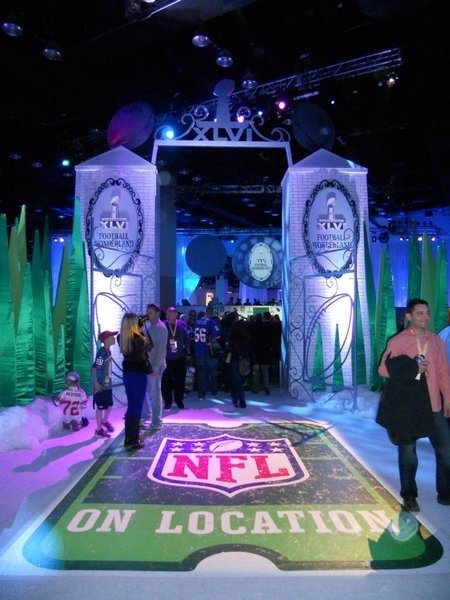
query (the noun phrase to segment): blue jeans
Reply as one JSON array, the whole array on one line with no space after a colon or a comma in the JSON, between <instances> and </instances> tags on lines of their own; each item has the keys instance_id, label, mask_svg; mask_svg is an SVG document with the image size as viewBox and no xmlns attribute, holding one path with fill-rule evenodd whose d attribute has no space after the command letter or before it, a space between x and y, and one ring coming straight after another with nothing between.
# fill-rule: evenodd
<instances>
[{"instance_id":1,"label":"blue jeans","mask_svg":"<svg viewBox=\"0 0 450 600\"><path fill-rule=\"evenodd\" d=\"M151 374L147 375L147 394L145 395L145 399L142 417L146 419L151 419L151 426L159 427L162 423L162 406L161 383L162 375L164 371L165 367L160 367L157 373L155 375L155 371Z\"/></svg>"},{"instance_id":2,"label":"blue jeans","mask_svg":"<svg viewBox=\"0 0 450 600\"><path fill-rule=\"evenodd\" d=\"M434 425L433 431L429 438L435 452L436 460L436 487L438 496L446 500L450 500L450 430L442 411L441 412L433 413ZM416 442L398 447L399 465L401 489L400 493L402 498L414 497L418 497L417 487L415 479L418 466L418 460L416 450Z\"/></svg>"},{"instance_id":3,"label":"blue jeans","mask_svg":"<svg viewBox=\"0 0 450 600\"><path fill-rule=\"evenodd\" d=\"M218 358L207 356L195 357L197 393L199 398L205 398L208 388L212 395L217 395L218 391Z\"/></svg>"},{"instance_id":4,"label":"blue jeans","mask_svg":"<svg viewBox=\"0 0 450 600\"><path fill-rule=\"evenodd\" d=\"M123 381L126 393L128 404L126 415L128 416L140 418L141 416L145 395L147 383L147 374L139 372L129 372L123 371Z\"/></svg>"}]
</instances>

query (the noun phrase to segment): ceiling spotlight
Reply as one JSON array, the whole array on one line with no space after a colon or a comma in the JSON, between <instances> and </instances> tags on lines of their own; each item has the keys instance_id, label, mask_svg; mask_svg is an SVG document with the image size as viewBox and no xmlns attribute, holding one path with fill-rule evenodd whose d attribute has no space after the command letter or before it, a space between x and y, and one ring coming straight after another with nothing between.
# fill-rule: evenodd
<instances>
[{"instance_id":1,"label":"ceiling spotlight","mask_svg":"<svg viewBox=\"0 0 450 600\"><path fill-rule=\"evenodd\" d=\"M211 40L207 34L203 31L197 31L193 36L191 41L193 45L197 47L202 48L209 46L211 44Z\"/></svg>"},{"instance_id":2,"label":"ceiling spotlight","mask_svg":"<svg viewBox=\"0 0 450 600\"><path fill-rule=\"evenodd\" d=\"M289 103L287 99L283 98L278 98L275 102L276 111L277 115L278 118L285 117L288 112L289 107Z\"/></svg>"},{"instance_id":3,"label":"ceiling spotlight","mask_svg":"<svg viewBox=\"0 0 450 600\"><path fill-rule=\"evenodd\" d=\"M228 68L232 66L234 61L229 51L225 49L222 49L219 53L216 60L216 64L220 67L224 68Z\"/></svg>"},{"instance_id":4,"label":"ceiling spotlight","mask_svg":"<svg viewBox=\"0 0 450 600\"><path fill-rule=\"evenodd\" d=\"M386 84L388 88L391 88L395 86L398 80L398 75L395 73L389 73L386 79Z\"/></svg>"},{"instance_id":5,"label":"ceiling spotlight","mask_svg":"<svg viewBox=\"0 0 450 600\"><path fill-rule=\"evenodd\" d=\"M43 50L44 55L48 60L57 61L62 60L62 51L59 45L55 42L49 41L45 46Z\"/></svg>"},{"instance_id":6,"label":"ceiling spotlight","mask_svg":"<svg viewBox=\"0 0 450 600\"><path fill-rule=\"evenodd\" d=\"M16 17L10 16L2 20L1 24L1 28L3 32L7 35L11 37L19 37L23 35L23 28L19 20Z\"/></svg>"},{"instance_id":7,"label":"ceiling spotlight","mask_svg":"<svg viewBox=\"0 0 450 600\"><path fill-rule=\"evenodd\" d=\"M258 83L255 78L253 74L249 71L247 71L244 76L241 83L241 87L248 90L257 87Z\"/></svg>"}]
</instances>

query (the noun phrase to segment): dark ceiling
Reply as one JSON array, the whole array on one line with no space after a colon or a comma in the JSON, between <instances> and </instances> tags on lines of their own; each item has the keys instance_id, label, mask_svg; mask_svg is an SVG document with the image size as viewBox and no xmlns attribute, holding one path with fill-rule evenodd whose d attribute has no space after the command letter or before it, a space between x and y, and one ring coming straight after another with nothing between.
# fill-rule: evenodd
<instances>
[{"instance_id":1,"label":"dark ceiling","mask_svg":"<svg viewBox=\"0 0 450 600\"><path fill-rule=\"evenodd\" d=\"M326 142L333 152L368 168L370 211L373 216L449 205L450 191L448 114L450 99L447 77L449 72L448 0L157 0L152 4L136 0L16 0L2 3L2 16L15 15L21 20L25 34L15 38L0 33L1 114L0 171L0 212L7 214L10 223L19 213L19 205L26 204L29 224L39 227L48 214L52 229L70 230L75 182L73 166L109 149L106 133L111 118L122 106L136 102L147 102L155 113L155 123L180 116L194 104L212 99L215 85L223 78L233 79L240 100L240 81L250 68L261 87L246 104L264 109L267 128L283 125L291 132L294 163L311 154L291 126L293 113L276 114L275 95L266 84L317 71L398 47L402 65L395 69L398 79L392 89L386 86L387 69L350 77L326 76L314 85L286 88L292 107L311 102L325 110L336 133ZM281 227L279 185L286 169L284 156L255 151L245 157L234 151L171 150L161 156L160 170L169 171L177 180L178 227L186 229ZM48 39L60 44L63 59L50 62L41 51ZM207 48L194 47L190 38L201 25L214 42ZM218 51L227 48L235 59L232 67L224 70L214 63ZM151 138L132 151L149 159L152 145ZM61 168L60 159L70 157L72 166ZM305 124L320 129L321 125L313 122Z\"/></svg>"}]
</instances>

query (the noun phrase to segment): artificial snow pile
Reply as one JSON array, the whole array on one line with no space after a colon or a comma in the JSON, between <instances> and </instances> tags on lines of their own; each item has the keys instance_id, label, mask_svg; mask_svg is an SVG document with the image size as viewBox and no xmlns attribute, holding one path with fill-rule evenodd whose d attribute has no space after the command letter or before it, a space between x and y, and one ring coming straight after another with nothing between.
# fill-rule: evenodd
<instances>
[{"instance_id":1,"label":"artificial snow pile","mask_svg":"<svg viewBox=\"0 0 450 600\"><path fill-rule=\"evenodd\" d=\"M54 406L51 398L37 397L30 405L0 408L0 453L15 450L28 450L40 444L43 440L60 435L61 431L62 416L61 407ZM356 397L351 390L345 390L335 393L325 393L315 398L315 402L308 403L303 414L313 414L315 409L319 408L330 413L348 414L350 418L357 418L374 420L378 405L379 393L373 392L363 387L358 387ZM95 419L95 413L92 407L92 398L88 397L87 408L83 413L89 420Z\"/></svg>"},{"instance_id":2,"label":"artificial snow pile","mask_svg":"<svg viewBox=\"0 0 450 600\"><path fill-rule=\"evenodd\" d=\"M358 417L364 419L374 420L376 415L380 396L379 392L375 392L363 387L357 387L356 398L350 390L326 393L316 399L316 404L331 412L342 413L349 412Z\"/></svg>"},{"instance_id":3,"label":"artificial snow pile","mask_svg":"<svg viewBox=\"0 0 450 600\"><path fill-rule=\"evenodd\" d=\"M46 398L38 397L31 403L24 406L6 407L0 408L0 453L15 450L31 449L43 441L54 436L61 431L62 414L61 407L54 406L51 398ZM88 400L88 407L93 404ZM90 419L91 415L86 413L86 416Z\"/></svg>"}]
</instances>

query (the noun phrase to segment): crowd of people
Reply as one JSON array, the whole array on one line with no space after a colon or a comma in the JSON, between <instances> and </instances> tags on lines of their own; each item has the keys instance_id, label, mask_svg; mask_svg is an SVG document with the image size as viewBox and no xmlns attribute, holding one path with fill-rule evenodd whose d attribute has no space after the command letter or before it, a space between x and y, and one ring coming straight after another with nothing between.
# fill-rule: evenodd
<instances>
[{"instance_id":1,"label":"crowd of people","mask_svg":"<svg viewBox=\"0 0 450 600\"><path fill-rule=\"evenodd\" d=\"M229 393L234 407L246 408L245 392L247 388L257 395L262 387L266 395L270 395L270 386L278 381L281 346L281 322L278 316L272 316L268 311L243 320L236 311L227 311L220 319L215 315L211 306L199 311L192 309L186 314L181 314L176 307L171 306L163 313L157 305L148 303L146 316L128 313L123 316L118 342L123 358L123 379L128 402L128 407L125 416L125 446L131 450L143 447L139 435L139 429L160 430L163 422L163 412L173 408L184 409L188 398L186 386L188 365L196 369L193 390L201 401L225 392ZM98 379L98 357L92 369L97 382L94 397L99 409L108 410L107 402L96 399L96 395L100 393ZM106 343L102 347L102 365L117 332L107 332L103 334ZM96 434L106 438L109 434L107 415L105 420L100 420ZM243 371L243 363L248 364L247 371Z\"/></svg>"},{"instance_id":2,"label":"crowd of people","mask_svg":"<svg viewBox=\"0 0 450 600\"><path fill-rule=\"evenodd\" d=\"M273 315L268 311L252 315L244 320L236 311L225 311L221 318L214 315L212 307L207 307L205 311L196 312L192 309L180 317L186 322L191 342L191 351L194 361L196 373L196 388L199 399L204 399L208 391L211 396L216 396L220 391L229 392L235 406L246 408L244 392L246 388L251 389L256 395L259 391L261 384L266 395L270 395L270 384L279 382L279 363L281 355L281 322L278 315ZM238 373L239 363L247 360L250 366L248 373Z\"/></svg>"},{"instance_id":3,"label":"crowd of people","mask_svg":"<svg viewBox=\"0 0 450 600\"><path fill-rule=\"evenodd\" d=\"M261 306L262 302L255 298L252 303L248 297L245 301L238 297L235 301L232 295L228 301L227 306ZM281 305L281 301L273 299L264 302L264 305L269 306L277 306Z\"/></svg>"},{"instance_id":4,"label":"crowd of people","mask_svg":"<svg viewBox=\"0 0 450 600\"><path fill-rule=\"evenodd\" d=\"M277 299L271 299L267 300L262 303L260 299L254 298L252 303L248 297L244 302L241 298L237 297L235 301L234 296L230 296L227 303L226 302L227 306L281 306L281 300ZM184 307L192 306L188 299L184 298L181 301L181 305Z\"/></svg>"},{"instance_id":5,"label":"crowd of people","mask_svg":"<svg viewBox=\"0 0 450 600\"><path fill-rule=\"evenodd\" d=\"M122 355L123 381L127 398L124 445L131 450L141 448L140 429L158 431L163 425L163 411L173 408L184 409L189 392L196 393L199 400L204 401L208 397L216 397L225 392L230 394L233 406L246 409L245 390L250 389L257 395L262 387L265 395L270 395L270 385L279 381L279 365L281 350L281 321L277 315L273 316L268 311L243 319L236 310L226 312L219 319L211 306L199 311L192 309L182 315L175 306L169 306L164 314L156 304L149 302L145 316L127 312L122 318L120 331L102 331L98 337L99 345L92 367L93 403L96 413L95 436L109 438L114 430L109 418L113 404L111 347L117 342ZM66 387L55 400L56 405L63 405L63 428L77 430L88 425L88 420L80 414L86 408L87 394L81 389L78 373L72 372L67 375ZM188 384L192 370L195 374L193 385Z\"/></svg>"},{"instance_id":6,"label":"crowd of people","mask_svg":"<svg viewBox=\"0 0 450 600\"><path fill-rule=\"evenodd\" d=\"M235 309L227 311L219 319L211 305L198 312L192 309L182 315L176 307L169 307L164 315L156 304L150 303L145 317L129 312L123 316L117 341L123 357L123 381L127 398L124 445L129 451L141 448L143 444L139 437L141 429L160 430L163 423L163 410L170 410L174 404L179 409L185 409L187 372L188 364L195 367L194 389L200 401L226 392L230 394L233 406L246 409L246 389L258 394L261 389L269 396L271 383L277 381L281 349L281 323L279 317L265 310L243 319ZM410 512L419 511L416 477L418 466L416 443L419 438L428 437L436 455L436 477L437 503L450 506L450 326L438 335L429 331L430 309L425 299L416 298L409 301L405 311L407 327L389 339L380 361L378 372L386 380L375 420L387 430L389 440L398 447L398 464L404 509ZM111 346L115 343L118 332L103 331L98 338L101 343L93 364L93 402L96 409L96 436L109 438L113 428L108 419L112 406L111 369ZM86 394L80 387L78 373L72 372L67 374L65 390L55 399L55 404L63 406L63 428L77 430L88 425L88 420L80 414L86 406Z\"/></svg>"}]
</instances>

